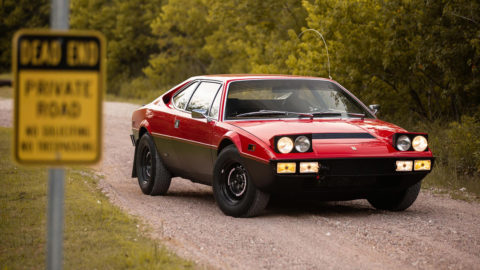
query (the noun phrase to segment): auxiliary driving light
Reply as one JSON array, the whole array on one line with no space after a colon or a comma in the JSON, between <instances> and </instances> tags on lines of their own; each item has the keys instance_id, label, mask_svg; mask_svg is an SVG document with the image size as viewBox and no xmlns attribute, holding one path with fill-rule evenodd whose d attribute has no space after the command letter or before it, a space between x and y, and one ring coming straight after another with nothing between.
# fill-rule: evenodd
<instances>
[{"instance_id":1,"label":"auxiliary driving light","mask_svg":"<svg viewBox=\"0 0 480 270\"><path fill-rule=\"evenodd\" d=\"M296 163L292 162L293 163L277 163L277 173L286 173L284 174L291 173L295 173L296 171Z\"/></svg>"},{"instance_id":2,"label":"auxiliary driving light","mask_svg":"<svg viewBox=\"0 0 480 270\"><path fill-rule=\"evenodd\" d=\"M299 169L300 167L300 173L318 173L319 169L319 165L318 162L300 162Z\"/></svg>"},{"instance_id":3,"label":"auxiliary driving light","mask_svg":"<svg viewBox=\"0 0 480 270\"><path fill-rule=\"evenodd\" d=\"M402 161L396 161L396 171L412 171L413 163L412 161L400 160Z\"/></svg>"},{"instance_id":4,"label":"auxiliary driving light","mask_svg":"<svg viewBox=\"0 0 480 270\"><path fill-rule=\"evenodd\" d=\"M415 160L414 169L416 171L423 171L430 170L431 168L431 161L429 160Z\"/></svg>"}]
</instances>

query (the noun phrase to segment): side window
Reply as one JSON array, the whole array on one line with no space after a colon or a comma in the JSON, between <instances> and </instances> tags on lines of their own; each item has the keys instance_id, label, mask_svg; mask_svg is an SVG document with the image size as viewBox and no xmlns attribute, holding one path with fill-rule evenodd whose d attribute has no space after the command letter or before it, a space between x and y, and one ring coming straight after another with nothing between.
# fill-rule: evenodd
<instances>
[{"instance_id":1,"label":"side window","mask_svg":"<svg viewBox=\"0 0 480 270\"><path fill-rule=\"evenodd\" d=\"M199 83L200 82L195 82L186 88L176 95L174 96L173 101L174 105L178 108L181 109L185 109L186 106L193 92L197 87Z\"/></svg>"},{"instance_id":2,"label":"side window","mask_svg":"<svg viewBox=\"0 0 480 270\"><path fill-rule=\"evenodd\" d=\"M214 100L210 110L208 116L215 119L218 119L220 104L221 99L222 91L218 91L218 92Z\"/></svg>"},{"instance_id":3,"label":"side window","mask_svg":"<svg viewBox=\"0 0 480 270\"><path fill-rule=\"evenodd\" d=\"M218 89L220 88L221 84L217 83L207 82L202 82L195 92L194 93L188 105L186 110L189 111L193 111L191 110L198 109L208 111L209 108L211 104Z\"/></svg>"}]
</instances>

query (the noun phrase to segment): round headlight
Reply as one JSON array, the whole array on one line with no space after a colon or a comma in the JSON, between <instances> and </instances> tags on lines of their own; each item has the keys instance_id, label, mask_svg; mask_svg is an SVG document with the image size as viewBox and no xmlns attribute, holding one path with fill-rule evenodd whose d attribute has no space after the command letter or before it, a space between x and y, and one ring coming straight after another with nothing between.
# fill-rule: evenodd
<instances>
[{"instance_id":1,"label":"round headlight","mask_svg":"<svg viewBox=\"0 0 480 270\"><path fill-rule=\"evenodd\" d=\"M290 153L292 150L294 145L292 139L288 137L282 137L278 140L277 144L277 148L280 153Z\"/></svg>"},{"instance_id":2,"label":"round headlight","mask_svg":"<svg viewBox=\"0 0 480 270\"><path fill-rule=\"evenodd\" d=\"M305 136L300 136L295 139L295 149L299 152L305 152L309 150L310 148L310 140Z\"/></svg>"},{"instance_id":3,"label":"round headlight","mask_svg":"<svg viewBox=\"0 0 480 270\"><path fill-rule=\"evenodd\" d=\"M404 135L403 135L399 137L398 138L396 142L397 149L401 151L407 151L411 146L411 142L408 136Z\"/></svg>"},{"instance_id":4,"label":"round headlight","mask_svg":"<svg viewBox=\"0 0 480 270\"><path fill-rule=\"evenodd\" d=\"M427 149L428 144L427 139L423 136L419 135L415 137L412 142L412 147L413 147L415 151L425 151L426 147Z\"/></svg>"}]
</instances>

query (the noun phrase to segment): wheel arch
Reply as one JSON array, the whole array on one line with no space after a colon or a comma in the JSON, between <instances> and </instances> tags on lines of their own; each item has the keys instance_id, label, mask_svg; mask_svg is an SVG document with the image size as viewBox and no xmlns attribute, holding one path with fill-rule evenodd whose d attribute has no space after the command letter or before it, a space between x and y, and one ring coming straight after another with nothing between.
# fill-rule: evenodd
<instances>
[{"instance_id":1,"label":"wheel arch","mask_svg":"<svg viewBox=\"0 0 480 270\"><path fill-rule=\"evenodd\" d=\"M135 143L134 158L133 162L132 171L131 177L134 178L138 177L137 171L136 168L137 156L137 152L138 144L140 140L145 133L149 133L149 131L146 126L141 126L139 130L139 133L138 138Z\"/></svg>"},{"instance_id":2,"label":"wheel arch","mask_svg":"<svg viewBox=\"0 0 480 270\"><path fill-rule=\"evenodd\" d=\"M237 148L244 165L249 172L256 172L251 174L252 180L255 186L263 190L273 182L273 176L271 173L271 169L269 161L272 157L272 156L265 144L255 137L247 136L243 134L232 131L230 131L223 136L218 146L215 159L216 160L222 151L228 146L233 145ZM252 143L256 144L258 146L255 152L247 152L247 146Z\"/></svg>"},{"instance_id":3,"label":"wheel arch","mask_svg":"<svg viewBox=\"0 0 480 270\"><path fill-rule=\"evenodd\" d=\"M142 126L139 131L139 136L136 144L138 144L138 142L142 136L146 133L149 133L148 129L144 126Z\"/></svg>"},{"instance_id":4,"label":"wheel arch","mask_svg":"<svg viewBox=\"0 0 480 270\"><path fill-rule=\"evenodd\" d=\"M238 148L230 138L223 138L220 143L217 149L217 156L221 153L223 149L224 149L228 146L230 145L234 145Z\"/></svg>"}]
</instances>

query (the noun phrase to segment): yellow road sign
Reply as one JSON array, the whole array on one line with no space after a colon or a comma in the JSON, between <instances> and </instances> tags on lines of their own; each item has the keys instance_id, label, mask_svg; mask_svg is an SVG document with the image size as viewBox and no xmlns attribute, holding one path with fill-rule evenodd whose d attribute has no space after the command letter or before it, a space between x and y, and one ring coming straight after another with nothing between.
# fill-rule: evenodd
<instances>
[{"instance_id":1,"label":"yellow road sign","mask_svg":"<svg viewBox=\"0 0 480 270\"><path fill-rule=\"evenodd\" d=\"M15 102L14 117L14 157L17 162L22 164L45 165L92 164L100 161L102 146L102 103L105 80L105 39L100 33L93 31L76 31L22 30L17 32L13 40L13 63Z\"/></svg>"}]
</instances>

